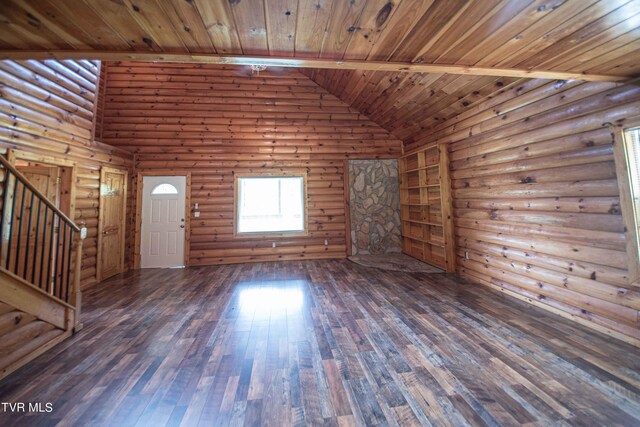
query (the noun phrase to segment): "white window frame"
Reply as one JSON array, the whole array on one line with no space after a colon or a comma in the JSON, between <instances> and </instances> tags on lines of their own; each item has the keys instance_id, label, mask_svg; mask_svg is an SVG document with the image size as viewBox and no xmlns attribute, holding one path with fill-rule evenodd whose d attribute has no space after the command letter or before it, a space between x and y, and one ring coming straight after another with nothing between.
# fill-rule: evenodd
<instances>
[{"instance_id":1,"label":"white window frame","mask_svg":"<svg viewBox=\"0 0 640 427\"><path fill-rule=\"evenodd\" d=\"M258 173L236 174L234 178L233 230L235 238L242 238L271 237L304 236L308 236L308 207L307 184L307 175L306 171L290 171L284 172L280 171L276 173ZM302 178L303 204L303 230L299 231L257 232L238 232L239 218L239 210L240 196L239 192L240 186L239 180L245 178L289 178L292 177Z\"/></svg>"}]
</instances>

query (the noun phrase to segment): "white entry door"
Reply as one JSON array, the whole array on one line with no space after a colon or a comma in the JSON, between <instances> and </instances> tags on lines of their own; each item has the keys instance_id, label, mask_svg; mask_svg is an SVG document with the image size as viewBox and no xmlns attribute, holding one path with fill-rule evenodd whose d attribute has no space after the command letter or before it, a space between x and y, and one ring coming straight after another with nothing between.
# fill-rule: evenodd
<instances>
[{"instance_id":1,"label":"white entry door","mask_svg":"<svg viewBox=\"0 0 640 427\"><path fill-rule=\"evenodd\" d=\"M143 176L143 188L141 226L141 268L170 267L180 267L185 265L184 256L185 228L185 206L186 176Z\"/></svg>"}]
</instances>

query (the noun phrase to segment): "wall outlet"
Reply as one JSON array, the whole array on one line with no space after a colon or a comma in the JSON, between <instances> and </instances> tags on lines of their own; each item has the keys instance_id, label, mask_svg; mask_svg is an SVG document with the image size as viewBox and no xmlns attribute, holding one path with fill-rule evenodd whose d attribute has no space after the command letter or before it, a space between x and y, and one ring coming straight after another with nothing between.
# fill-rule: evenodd
<instances>
[{"instance_id":1,"label":"wall outlet","mask_svg":"<svg viewBox=\"0 0 640 427\"><path fill-rule=\"evenodd\" d=\"M272 242L272 248L276 248L276 242Z\"/></svg>"},{"instance_id":2,"label":"wall outlet","mask_svg":"<svg viewBox=\"0 0 640 427\"><path fill-rule=\"evenodd\" d=\"M328 241L326 238L324 241L324 245L327 246L328 246Z\"/></svg>"},{"instance_id":3,"label":"wall outlet","mask_svg":"<svg viewBox=\"0 0 640 427\"><path fill-rule=\"evenodd\" d=\"M195 206L194 207L196 210L199 209L199 203L195 203Z\"/></svg>"},{"instance_id":4,"label":"wall outlet","mask_svg":"<svg viewBox=\"0 0 640 427\"><path fill-rule=\"evenodd\" d=\"M199 218L200 216L200 212L198 211L199 212L194 212L194 216L195 218Z\"/></svg>"}]
</instances>

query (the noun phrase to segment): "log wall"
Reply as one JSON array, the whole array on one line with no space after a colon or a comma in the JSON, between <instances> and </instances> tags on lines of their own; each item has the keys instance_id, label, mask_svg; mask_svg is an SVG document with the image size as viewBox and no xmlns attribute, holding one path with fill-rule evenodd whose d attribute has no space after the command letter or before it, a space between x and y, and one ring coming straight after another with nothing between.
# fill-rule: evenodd
<instances>
[{"instance_id":1,"label":"log wall","mask_svg":"<svg viewBox=\"0 0 640 427\"><path fill-rule=\"evenodd\" d=\"M409 151L433 142L449 144L456 235L458 272L468 278L571 318L636 344L640 343L640 290L628 284L624 228L621 214L613 153L613 137L610 125L623 123L625 119L640 114L640 86L607 83L557 82L529 80L441 124L427 135L416 135L406 147Z\"/></svg>"},{"instance_id":2,"label":"log wall","mask_svg":"<svg viewBox=\"0 0 640 427\"><path fill-rule=\"evenodd\" d=\"M78 167L75 185L75 211L71 214L77 224L87 226L88 234L84 244L82 266L82 287L90 286L96 282L97 245L100 167L104 165L127 169L132 166L131 156L122 150L93 141L92 132L98 68L97 63L86 61L0 61L0 146L6 149L12 149L21 154L46 163L58 164L72 162Z\"/></svg>"},{"instance_id":3,"label":"log wall","mask_svg":"<svg viewBox=\"0 0 640 427\"><path fill-rule=\"evenodd\" d=\"M189 265L198 265L287 259L344 257L346 253L346 229L343 173L346 159L399 157L402 143L387 132L295 70L271 73L267 70L251 77L248 69L188 64L120 63L106 64L107 78L101 140L135 152L137 172L165 170L169 173L190 171L192 175L191 204L199 203L201 216L191 218L190 254ZM308 175L308 235L276 238L233 238L234 173L293 171L305 169Z\"/></svg>"}]
</instances>

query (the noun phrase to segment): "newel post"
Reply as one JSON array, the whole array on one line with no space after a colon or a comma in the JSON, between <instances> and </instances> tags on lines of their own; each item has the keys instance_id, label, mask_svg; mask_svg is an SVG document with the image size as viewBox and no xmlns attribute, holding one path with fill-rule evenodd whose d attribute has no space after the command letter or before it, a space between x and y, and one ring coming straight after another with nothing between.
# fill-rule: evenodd
<instances>
[{"instance_id":1,"label":"newel post","mask_svg":"<svg viewBox=\"0 0 640 427\"><path fill-rule=\"evenodd\" d=\"M76 253L74 278L73 289L74 296L73 303L75 308L74 333L82 329L82 323L80 322L81 316L81 312L82 298L80 286L81 273L82 255L83 242L87 235L87 227L82 227L76 238Z\"/></svg>"}]
</instances>

